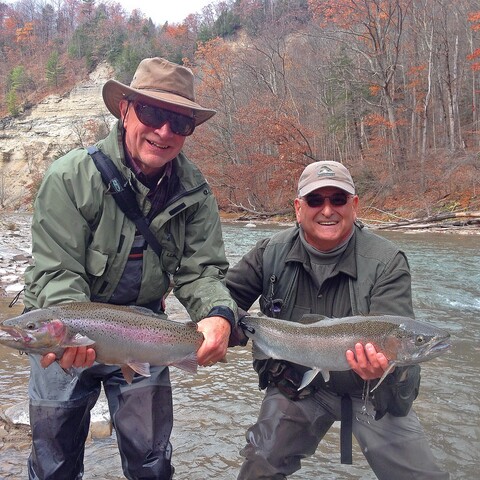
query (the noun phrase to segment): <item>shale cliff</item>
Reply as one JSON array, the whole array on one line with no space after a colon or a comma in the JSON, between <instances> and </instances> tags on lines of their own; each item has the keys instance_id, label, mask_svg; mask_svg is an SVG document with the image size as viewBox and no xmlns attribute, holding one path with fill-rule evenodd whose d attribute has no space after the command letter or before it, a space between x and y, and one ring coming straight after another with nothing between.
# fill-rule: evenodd
<instances>
[{"instance_id":1,"label":"shale cliff","mask_svg":"<svg viewBox=\"0 0 480 480\"><path fill-rule=\"evenodd\" d=\"M90 76L65 95L52 95L16 118L9 117L0 119L0 209L11 210L29 210L36 185L51 162L74 147L89 145L106 132L114 120L104 105L101 94L102 87L106 80L113 77L113 70L106 64L101 64Z\"/></svg>"}]
</instances>

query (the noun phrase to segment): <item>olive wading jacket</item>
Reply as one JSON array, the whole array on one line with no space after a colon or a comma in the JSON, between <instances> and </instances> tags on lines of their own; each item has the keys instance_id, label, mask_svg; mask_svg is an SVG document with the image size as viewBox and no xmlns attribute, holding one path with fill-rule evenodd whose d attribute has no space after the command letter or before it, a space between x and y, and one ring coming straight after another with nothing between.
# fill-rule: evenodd
<instances>
[{"instance_id":1,"label":"olive wading jacket","mask_svg":"<svg viewBox=\"0 0 480 480\"><path fill-rule=\"evenodd\" d=\"M262 312L268 316L295 321L309 313L338 318L355 315L377 315L386 314L413 317L411 290L411 279L408 262L403 252L390 241L356 225L354 235L330 276L320 285L311 268L309 256L299 237L299 227L289 228L257 243L227 274L227 285L240 308L248 310L258 298ZM320 374L315 378L314 384L341 394L362 394L365 382L350 369L349 371L331 372L330 381L326 385ZM385 387L394 380L391 373L379 388ZM261 373L262 361L255 361L255 368ZM396 367L397 376L404 369ZM419 368L415 367L415 375L418 379ZM412 394L411 403L418 392ZM264 388L261 377L260 386Z\"/></svg>"},{"instance_id":2,"label":"olive wading jacket","mask_svg":"<svg viewBox=\"0 0 480 480\"><path fill-rule=\"evenodd\" d=\"M46 174L37 196L32 224L32 249L34 264L26 270L25 308L39 308L64 301L99 301L108 303L121 277L134 241L136 227L118 207L113 197L107 193L99 171L85 149L79 148L70 152L53 163ZM199 169L181 153L173 161L173 169L166 206L151 222L150 226L162 247L161 259L149 246L144 252L141 285L136 305L144 305L160 300L168 290L173 279L175 295L185 307L193 320L198 321L207 316L213 307L224 306L236 313L236 306L223 282L228 265L225 255L217 204L208 184ZM145 216L150 208L147 189L126 166L121 137L121 130L118 122L108 136L97 144L98 148L110 157L135 190L138 203Z\"/></svg>"}]
</instances>

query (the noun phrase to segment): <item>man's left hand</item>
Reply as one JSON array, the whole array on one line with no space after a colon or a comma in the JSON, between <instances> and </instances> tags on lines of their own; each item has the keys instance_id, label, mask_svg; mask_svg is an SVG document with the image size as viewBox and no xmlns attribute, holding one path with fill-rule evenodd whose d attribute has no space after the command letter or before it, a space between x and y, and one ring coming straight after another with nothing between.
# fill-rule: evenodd
<instances>
[{"instance_id":1,"label":"man's left hand","mask_svg":"<svg viewBox=\"0 0 480 480\"><path fill-rule=\"evenodd\" d=\"M197 353L198 364L204 366L210 366L225 358L227 351L228 343L231 330L230 323L224 317L216 316L207 317L198 322L198 331L202 332L205 338Z\"/></svg>"},{"instance_id":2,"label":"man's left hand","mask_svg":"<svg viewBox=\"0 0 480 480\"><path fill-rule=\"evenodd\" d=\"M380 378L389 365L388 360L383 353L377 352L375 348L372 344L368 343L364 346L360 343L355 344L355 353L351 350L346 351L346 358L348 363L352 370L356 372L362 379L366 381Z\"/></svg>"}]
</instances>

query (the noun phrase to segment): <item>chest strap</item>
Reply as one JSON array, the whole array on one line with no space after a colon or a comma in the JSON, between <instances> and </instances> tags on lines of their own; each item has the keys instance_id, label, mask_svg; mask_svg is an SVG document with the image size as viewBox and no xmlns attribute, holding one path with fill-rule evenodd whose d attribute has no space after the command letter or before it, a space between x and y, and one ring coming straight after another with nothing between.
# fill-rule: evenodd
<instances>
[{"instance_id":1,"label":"chest strap","mask_svg":"<svg viewBox=\"0 0 480 480\"><path fill-rule=\"evenodd\" d=\"M148 221L143 215L137 203L135 194L129 183L117 168L111 159L102 152L95 146L88 146L87 151L93 160L97 168L101 174L102 179L107 188L107 192L111 194L119 207L130 220L134 222L138 230L143 236L145 240L160 258L162 247L149 227Z\"/></svg>"}]
</instances>

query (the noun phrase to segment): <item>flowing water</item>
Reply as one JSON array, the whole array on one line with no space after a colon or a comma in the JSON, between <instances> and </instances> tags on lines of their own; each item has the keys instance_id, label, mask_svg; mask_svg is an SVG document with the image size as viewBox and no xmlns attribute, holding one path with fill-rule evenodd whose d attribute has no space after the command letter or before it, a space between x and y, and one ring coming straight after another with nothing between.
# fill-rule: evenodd
<instances>
[{"instance_id":1,"label":"flowing water","mask_svg":"<svg viewBox=\"0 0 480 480\"><path fill-rule=\"evenodd\" d=\"M412 270L415 311L419 319L431 322L450 331L454 348L448 353L423 365L421 393L415 403L415 408L423 424L439 464L450 471L452 479L470 480L478 477L480 442L480 377L478 373L480 366L480 237L454 234L415 233L411 234L386 232L381 234L399 243L407 253ZM218 364L211 368L201 368L196 376L171 368L175 422L172 437L177 480L235 479L241 462L239 451L244 444L244 433L256 418L262 396L257 387L257 378L251 367L251 354L248 348L237 347L229 352L227 364ZM314 456L303 461L303 470L288 478L303 480L326 479L352 479L371 480L375 478L354 441L353 466L341 465L339 459L339 430L337 422L321 443ZM16 352L0 347L0 408L23 402L27 395L28 361ZM84 479L116 480L123 478L114 435L106 439L94 439L87 444ZM232 264L259 239L272 234L276 229L263 227L250 228L240 225L224 224L227 255ZM26 446L20 449L6 448L0 450L0 479L26 479L25 466L28 450ZM187 318L178 302L170 300L169 305L174 318ZM14 314L4 298L0 306L0 320Z\"/></svg>"}]
</instances>

